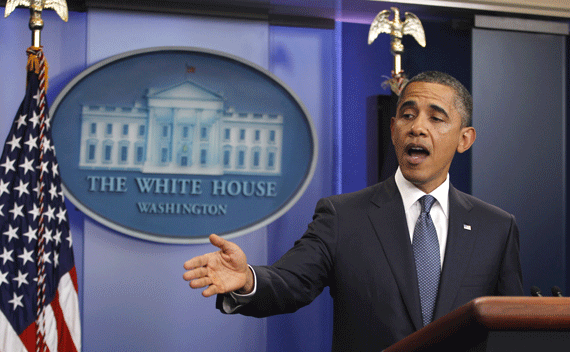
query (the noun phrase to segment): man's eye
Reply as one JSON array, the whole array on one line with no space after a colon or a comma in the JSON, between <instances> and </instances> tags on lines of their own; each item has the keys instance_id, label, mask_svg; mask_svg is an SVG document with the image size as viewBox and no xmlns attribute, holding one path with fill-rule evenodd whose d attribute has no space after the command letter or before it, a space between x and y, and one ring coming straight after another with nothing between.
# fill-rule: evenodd
<instances>
[{"instance_id":1,"label":"man's eye","mask_svg":"<svg viewBox=\"0 0 570 352\"><path fill-rule=\"evenodd\" d=\"M402 118L407 119L411 119L415 116L413 114L409 113L406 114L405 112L403 115L402 113Z\"/></svg>"}]
</instances>

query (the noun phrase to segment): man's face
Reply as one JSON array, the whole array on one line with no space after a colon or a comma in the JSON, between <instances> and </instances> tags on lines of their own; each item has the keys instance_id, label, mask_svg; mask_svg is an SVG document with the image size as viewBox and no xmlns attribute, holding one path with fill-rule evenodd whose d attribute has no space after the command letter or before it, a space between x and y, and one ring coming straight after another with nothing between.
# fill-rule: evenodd
<instances>
[{"instance_id":1,"label":"man's face","mask_svg":"<svg viewBox=\"0 0 570 352\"><path fill-rule=\"evenodd\" d=\"M413 82L406 89L397 108L396 116L391 119L391 135L400 168L405 178L426 193L430 193L445 181L452 160L456 151L461 153L469 149L476 137L473 127L462 127L460 114L455 105L456 95L452 88L441 84L421 82Z\"/></svg>"}]
</instances>

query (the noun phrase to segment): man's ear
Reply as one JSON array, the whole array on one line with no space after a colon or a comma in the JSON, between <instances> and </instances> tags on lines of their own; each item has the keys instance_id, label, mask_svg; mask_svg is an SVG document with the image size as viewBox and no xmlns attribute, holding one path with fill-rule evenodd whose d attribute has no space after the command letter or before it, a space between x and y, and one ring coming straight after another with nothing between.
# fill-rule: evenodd
<instances>
[{"instance_id":1,"label":"man's ear","mask_svg":"<svg viewBox=\"0 0 570 352\"><path fill-rule=\"evenodd\" d=\"M464 127L461 131L459 142L457 149L457 152L462 153L468 150L472 146L476 139L476 132L474 128L472 127Z\"/></svg>"}]
</instances>

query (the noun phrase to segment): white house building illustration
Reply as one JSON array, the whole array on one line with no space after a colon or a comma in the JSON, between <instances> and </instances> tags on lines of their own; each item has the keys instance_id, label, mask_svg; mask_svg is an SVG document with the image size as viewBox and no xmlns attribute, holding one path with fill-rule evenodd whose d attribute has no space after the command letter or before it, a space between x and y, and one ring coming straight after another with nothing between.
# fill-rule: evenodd
<instances>
[{"instance_id":1,"label":"white house building illustration","mask_svg":"<svg viewBox=\"0 0 570 352\"><path fill-rule=\"evenodd\" d=\"M164 89L149 88L143 100L131 106L111 106L103 104L86 104L82 106L81 127L81 145L79 167L83 169L137 171L152 173L214 175L232 174L275 175L281 174L281 164L283 129L283 115L249 112L237 112L231 108L225 109L223 96L187 80Z\"/></svg>"}]
</instances>

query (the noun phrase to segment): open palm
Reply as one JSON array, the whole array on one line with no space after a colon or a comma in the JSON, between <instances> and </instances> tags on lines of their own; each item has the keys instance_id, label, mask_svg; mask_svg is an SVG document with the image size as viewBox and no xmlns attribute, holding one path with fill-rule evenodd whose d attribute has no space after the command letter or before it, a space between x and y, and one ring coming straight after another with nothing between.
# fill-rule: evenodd
<instances>
[{"instance_id":1,"label":"open palm","mask_svg":"<svg viewBox=\"0 0 570 352\"><path fill-rule=\"evenodd\" d=\"M190 287L195 288L200 288L207 287L202 293L204 297L235 291L240 291L247 293L253 285L252 275L247 263L247 259L245 254L239 246L216 235L210 235L209 239L212 244L221 250L209 253L190 259L183 266L187 270L182 277L189 282Z\"/></svg>"}]
</instances>

